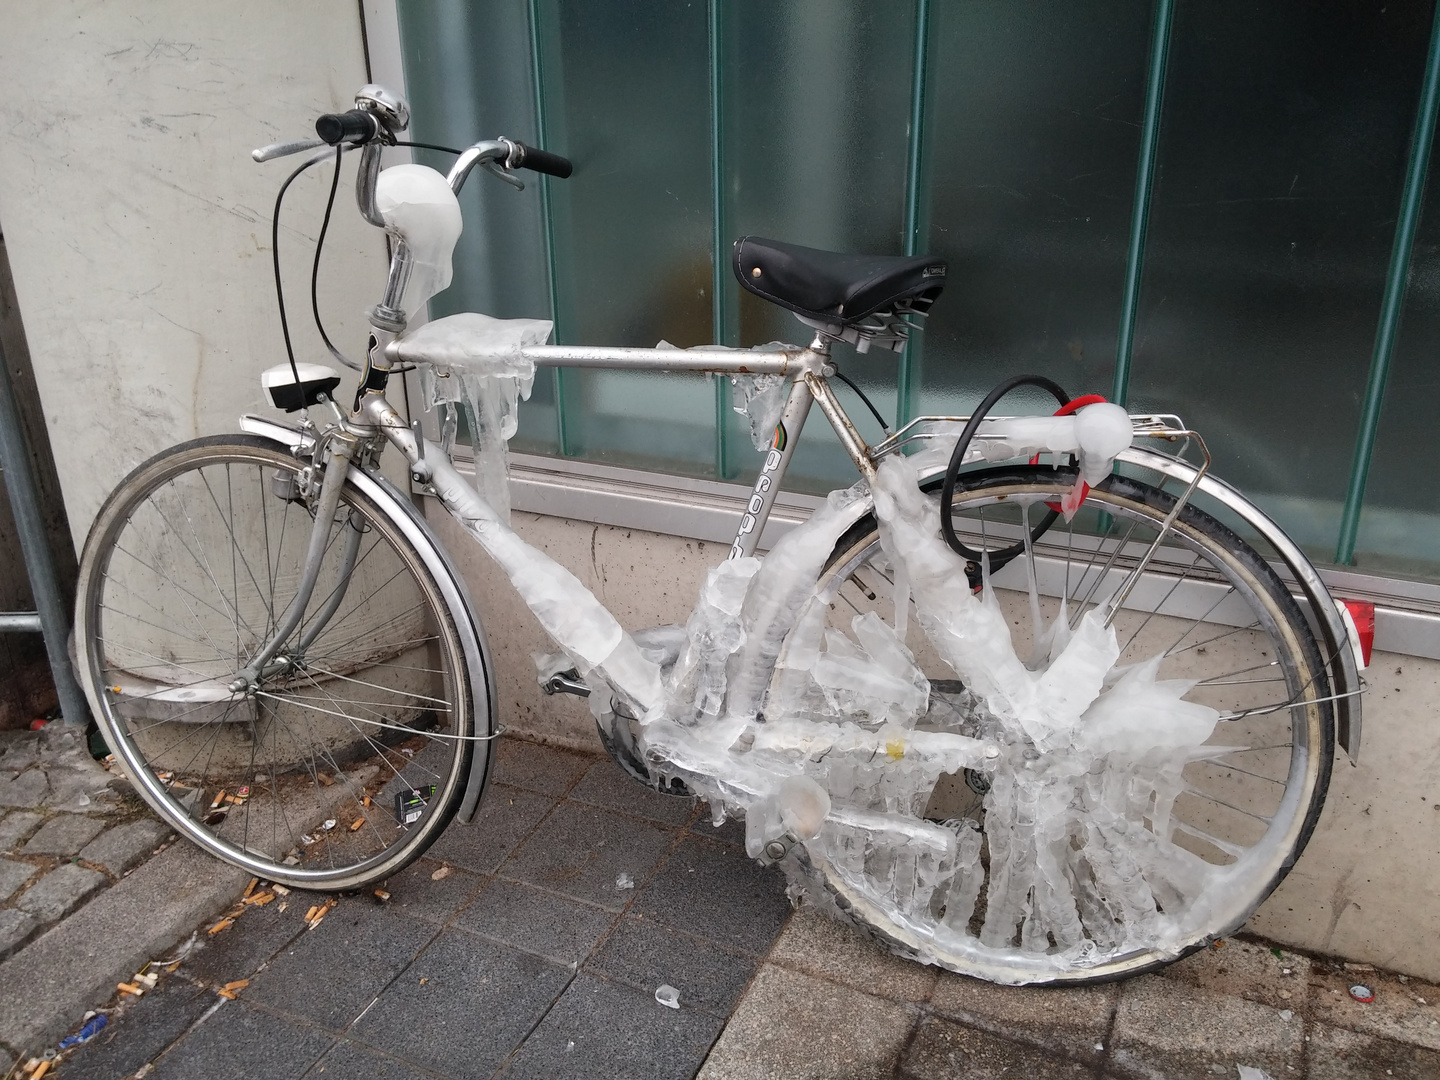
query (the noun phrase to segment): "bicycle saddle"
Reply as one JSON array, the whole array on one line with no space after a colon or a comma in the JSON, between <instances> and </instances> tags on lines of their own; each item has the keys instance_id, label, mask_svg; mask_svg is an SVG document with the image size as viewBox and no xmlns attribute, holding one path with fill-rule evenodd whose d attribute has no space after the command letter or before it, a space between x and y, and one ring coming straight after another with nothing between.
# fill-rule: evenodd
<instances>
[{"instance_id":1,"label":"bicycle saddle","mask_svg":"<svg viewBox=\"0 0 1440 1080\"><path fill-rule=\"evenodd\" d=\"M941 291L947 271L946 261L928 256L881 256L844 254L794 245L747 235L734 243L734 271L742 286L750 292L814 321L854 326L872 314L919 301L926 307Z\"/></svg>"}]
</instances>

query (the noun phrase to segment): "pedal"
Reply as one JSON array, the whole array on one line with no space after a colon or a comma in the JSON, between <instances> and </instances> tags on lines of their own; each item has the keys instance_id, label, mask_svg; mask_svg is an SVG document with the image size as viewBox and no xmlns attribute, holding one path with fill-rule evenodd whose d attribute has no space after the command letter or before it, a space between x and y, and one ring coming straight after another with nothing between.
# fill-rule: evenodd
<instances>
[{"instance_id":1,"label":"pedal","mask_svg":"<svg viewBox=\"0 0 1440 1080\"><path fill-rule=\"evenodd\" d=\"M573 668L553 674L541 682L541 688L548 695L563 693L583 697L589 697L591 691L587 685L581 681L577 671Z\"/></svg>"}]
</instances>

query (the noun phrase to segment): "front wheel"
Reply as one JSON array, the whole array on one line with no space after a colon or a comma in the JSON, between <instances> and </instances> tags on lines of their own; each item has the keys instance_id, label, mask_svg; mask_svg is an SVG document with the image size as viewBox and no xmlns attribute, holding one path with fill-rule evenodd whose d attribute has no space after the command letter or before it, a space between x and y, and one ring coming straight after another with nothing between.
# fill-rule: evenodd
<instances>
[{"instance_id":1,"label":"front wheel","mask_svg":"<svg viewBox=\"0 0 1440 1080\"><path fill-rule=\"evenodd\" d=\"M1162 965L1239 926L1276 887L1305 846L1322 808L1333 757L1333 718L1321 652L1298 606L1260 555L1214 518L1188 505L1114 621L1120 653L1105 681L1108 689L1152 663L1147 679L1169 680L1181 713L1188 702L1218 711L1221 720L1196 742L1156 734L1166 718L1142 712L1107 739L1042 752L956 680L922 630L882 546L875 520L864 520L842 538L816 588L836 633L870 610L895 626L897 594L905 640L932 686L929 706L916 727L993 739L1005 749L991 767L944 775L910 798L898 797L894 764L852 769L832 798L889 815L895 830L829 825L800 860L808 890L905 955L998 983L1086 983L1121 978ZM993 583L1017 655L1033 671L1042 670L1083 616L1107 600L1148 549L1175 500L1153 487L1114 475L1093 490L1073 522L1056 524L1031 546L1024 534L1075 482L1072 470L1012 467L967 474L954 500L955 529L971 548L996 553L1020 541L1026 550Z\"/></svg>"},{"instance_id":2,"label":"front wheel","mask_svg":"<svg viewBox=\"0 0 1440 1080\"><path fill-rule=\"evenodd\" d=\"M374 479L352 471L336 511L316 587L301 623L277 654L281 662L246 693L231 690L236 675L269 639L295 594L310 542L317 488L304 463L270 441L245 435L199 439L164 451L132 472L103 505L89 535L81 563L76 624L81 681L105 739L144 799L171 826L215 855L270 881L311 889L352 889L383 880L416 858L452 818L472 769L484 770L492 724L485 678L471 668L483 653L465 612L455 610L458 584L417 519Z\"/></svg>"}]
</instances>

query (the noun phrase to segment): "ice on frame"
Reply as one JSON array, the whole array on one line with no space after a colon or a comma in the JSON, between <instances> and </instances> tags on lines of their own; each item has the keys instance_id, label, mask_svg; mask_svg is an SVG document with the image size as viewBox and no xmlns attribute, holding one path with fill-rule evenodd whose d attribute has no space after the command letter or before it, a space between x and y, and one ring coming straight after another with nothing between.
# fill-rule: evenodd
<instances>
[{"instance_id":1,"label":"ice on frame","mask_svg":"<svg viewBox=\"0 0 1440 1080\"><path fill-rule=\"evenodd\" d=\"M1172 842L1169 821L1187 762L1216 752L1206 746L1220 714L1184 698L1192 683L1158 679L1159 659L1119 669L1117 635L1092 608L1071 628L1063 606L1051 626L1036 626L1037 654L1022 662L993 589L972 593L961 560L940 537L937 503L918 489L915 459L884 458L874 484L833 493L819 512L784 536L765 557L729 560L709 571L687 625L628 635L574 575L520 539L443 461L433 479L439 496L502 566L552 638L592 688L591 710L612 735L628 735L659 783L678 778L708 802L715 818L744 816L749 853L782 864L807 891L821 868L863 917L898 927L912 956L968 956L999 980L1038 981L1140 948L1177 951L1213 921L1213 906L1245 859L1217 867ZM871 612L834 626L836 612L814 592L839 536L873 509L888 564L906 584L920 630L965 689L940 692L922 674L901 633ZM1085 424L992 426L987 438L1005 445L1005 455L1079 452L1086 478L1102 479L1120 440L1111 416L1084 435ZM923 816L938 780L963 774L984 778L984 815L941 822ZM813 899L834 910L834 898L824 891ZM1031 564L1032 612L1040 619ZM548 673L563 661L544 659Z\"/></svg>"}]
</instances>

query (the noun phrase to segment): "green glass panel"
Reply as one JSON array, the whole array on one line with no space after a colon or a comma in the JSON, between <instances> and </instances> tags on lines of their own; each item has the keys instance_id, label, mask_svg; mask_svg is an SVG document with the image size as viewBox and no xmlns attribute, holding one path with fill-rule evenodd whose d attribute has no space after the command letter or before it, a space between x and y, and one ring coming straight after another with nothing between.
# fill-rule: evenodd
<instances>
[{"instance_id":1,"label":"green glass panel","mask_svg":"<svg viewBox=\"0 0 1440 1080\"><path fill-rule=\"evenodd\" d=\"M1111 384L1131 213L1150 32L1150 5L1142 0L1065 4L1031 0L1008 3L932 3L924 167L929 190L928 248L949 260L949 280L924 330L918 413L964 414L1000 380L1018 373L1039 373L1054 379L1072 394L1107 392ZM1001 411L1054 410L1049 398L1023 390L1004 400Z\"/></svg>"},{"instance_id":2,"label":"green glass panel","mask_svg":"<svg viewBox=\"0 0 1440 1080\"><path fill-rule=\"evenodd\" d=\"M782 4L745 0L725 5L723 75L727 218L732 236L753 235L825 249L856 253L901 254L902 246L910 76L914 43L914 6L886 0L807 0ZM787 477L787 487L818 492L854 482L857 473L818 409L814 409ZM777 340L806 345L814 333L789 312L740 289L730 268L732 253L727 243L725 281L738 301L740 343L748 346ZM885 414L893 416L899 355L882 349L862 356L847 345L838 345L832 354L843 371L858 383ZM752 449L746 419L732 412L729 445L734 474L749 483L763 458ZM882 432L850 389L836 382L837 392L866 438L877 442Z\"/></svg>"},{"instance_id":3,"label":"green glass panel","mask_svg":"<svg viewBox=\"0 0 1440 1080\"><path fill-rule=\"evenodd\" d=\"M525 5L515 1L483 5L463 0L397 0L408 102L413 116L408 138L460 149L478 140L504 135L530 143L538 142L530 70L531 55ZM453 284L430 303L431 317L476 310L501 318L550 318L538 183L530 182L521 193L475 170L460 195L466 226L455 251ZM553 378L549 372L539 372L530 401L521 406L514 449L542 453L557 452ZM415 160L446 172L454 156L417 149Z\"/></svg>"},{"instance_id":4,"label":"green glass panel","mask_svg":"<svg viewBox=\"0 0 1440 1080\"><path fill-rule=\"evenodd\" d=\"M1205 5L1182 2L1176 7L1131 384L1131 406L1176 411L1205 435L1215 457L1215 471L1264 507L1319 562L1333 558L1380 305L1432 18L1431 4ZM1390 482L1378 467L1370 479L1384 498Z\"/></svg>"}]
</instances>

